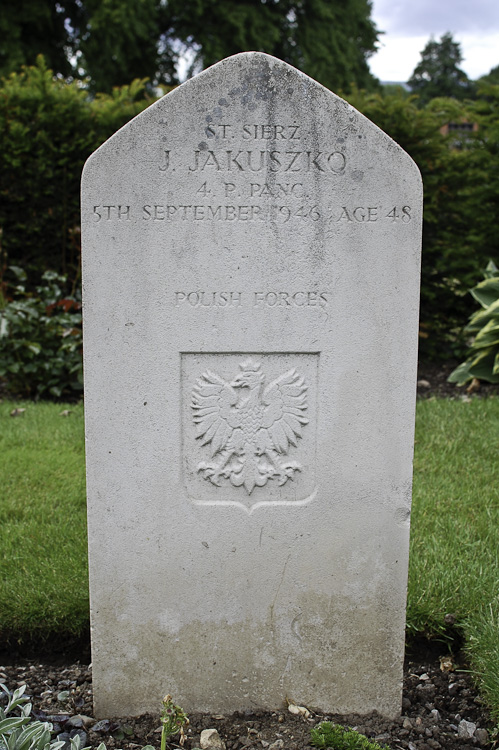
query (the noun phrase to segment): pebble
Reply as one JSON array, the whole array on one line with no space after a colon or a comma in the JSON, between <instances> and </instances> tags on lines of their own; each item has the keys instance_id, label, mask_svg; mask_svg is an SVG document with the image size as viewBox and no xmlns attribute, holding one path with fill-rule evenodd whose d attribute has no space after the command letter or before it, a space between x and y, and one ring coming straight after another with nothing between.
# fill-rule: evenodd
<instances>
[{"instance_id":1,"label":"pebble","mask_svg":"<svg viewBox=\"0 0 499 750\"><path fill-rule=\"evenodd\" d=\"M201 750L225 750L225 745L216 729L206 729L201 732L200 745Z\"/></svg>"},{"instance_id":2,"label":"pebble","mask_svg":"<svg viewBox=\"0 0 499 750\"><path fill-rule=\"evenodd\" d=\"M67 724L74 727L83 726L84 728L88 728L92 726L96 723L95 719L89 716L79 714L70 718Z\"/></svg>"},{"instance_id":3,"label":"pebble","mask_svg":"<svg viewBox=\"0 0 499 750\"><path fill-rule=\"evenodd\" d=\"M293 714L296 715L301 715L305 717L306 718L310 718L311 715L309 710L305 707L292 704L288 704L288 711Z\"/></svg>"},{"instance_id":4,"label":"pebble","mask_svg":"<svg viewBox=\"0 0 499 750\"><path fill-rule=\"evenodd\" d=\"M99 721L93 726L93 731L96 732L109 732L110 728L110 721L106 719Z\"/></svg>"},{"instance_id":5,"label":"pebble","mask_svg":"<svg viewBox=\"0 0 499 750\"><path fill-rule=\"evenodd\" d=\"M474 735L477 728L476 724L472 722L467 721L463 719L459 722L458 729L458 737L462 739L471 739Z\"/></svg>"},{"instance_id":6,"label":"pebble","mask_svg":"<svg viewBox=\"0 0 499 750\"><path fill-rule=\"evenodd\" d=\"M79 715L75 715L68 720L67 725L72 727L75 728L82 728L83 726L83 722Z\"/></svg>"},{"instance_id":7,"label":"pebble","mask_svg":"<svg viewBox=\"0 0 499 750\"><path fill-rule=\"evenodd\" d=\"M285 747L284 746L284 741L281 739L276 740L276 741L269 745L268 750L280 750Z\"/></svg>"},{"instance_id":8,"label":"pebble","mask_svg":"<svg viewBox=\"0 0 499 750\"><path fill-rule=\"evenodd\" d=\"M412 725L413 726L411 721L408 717L404 717L403 722L403 728L408 730L412 729Z\"/></svg>"},{"instance_id":9,"label":"pebble","mask_svg":"<svg viewBox=\"0 0 499 750\"><path fill-rule=\"evenodd\" d=\"M486 729L478 728L477 728L474 735L480 745L485 745L488 743L489 739L488 733Z\"/></svg>"},{"instance_id":10,"label":"pebble","mask_svg":"<svg viewBox=\"0 0 499 750\"><path fill-rule=\"evenodd\" d=\"M420 684L416 686L417 691L422 693L428 696L428 697L432 697L436 692L436 687L430 682L425 682L422 684Z\"/></svg>"},{"instance_id":11,"label":"pebble","mask_svg":"<svg viewBox=\"0 0 499 750\"><path fill-rule=\"evenodd\" d=\"M431 387L431 383L427 380L425 379L421 379L417 381L417 386L421 388L429 388Z\"/></svg>"}]
</instances>

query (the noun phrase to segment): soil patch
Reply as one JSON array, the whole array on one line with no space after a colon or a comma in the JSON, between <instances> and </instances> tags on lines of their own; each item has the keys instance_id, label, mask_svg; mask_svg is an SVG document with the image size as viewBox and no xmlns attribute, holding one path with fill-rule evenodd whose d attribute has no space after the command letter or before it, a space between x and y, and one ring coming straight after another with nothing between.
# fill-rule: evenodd
<instances>
[{"instance_id":1,"label":"soil patch","mask_svg":"<svg viewBox=\"0 0 499 750\"><path fill-rule=\"evenodd\" d=\"M434 397L467 400L473 397L485 397L495 395L499 395L499 385L475 380L461 387L456 386L456 384L447 382L447 378L460 362L457 361L445 363L419 362L418 367L418 379L417 392L418 398L429 398Z\"/></svg>"},{"instance_id":2,"label":"soil patch","mask_svg":"<svg viewBox=\"0 0 499 750\"><path fill-rule=\"evenodd\" d=\"M450 655L445 645L429 648L420 642L408 654L405 665L402 715L394 720L386 720L375 714L364 716L338 716L312 713L310 720L291 714L285 705L277 712L254 711L238 712L230 716L191 714L184 747L188 750L198 747L202 729L216 728L228 750L266 750L305 750L310 748L310 728L325 719L350 726L394 750L470 750L489 746L492 724L463 661ZM44 661L40 659L5 658L0 670L0 681L4 681L11 690L25 682L33 704L34 717L53 722L55 734L65 739L79 732L84 745L96 746L103 741L109 749L137 750L147 744L160 748L159 704L162 696L158 696L158 714L139 717L107 717L98 721L93 716L91 666L80 662L61 664L61 654L55 653L51 659ZM168 748L179 747L177 740L169 743Z\"/></svg>"}]
</instances>

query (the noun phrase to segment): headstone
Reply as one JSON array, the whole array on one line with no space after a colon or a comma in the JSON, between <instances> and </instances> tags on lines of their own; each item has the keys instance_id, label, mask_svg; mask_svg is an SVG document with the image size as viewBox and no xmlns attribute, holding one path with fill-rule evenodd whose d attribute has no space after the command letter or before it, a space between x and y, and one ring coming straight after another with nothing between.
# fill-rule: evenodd
<instances>
[{"instance_id":1,"label":"headstone","mask_svg":"<svg viewBox=\"0 0 499 750\"><path fill-rule=\"evenodd\" d=\"M261 53L246 53L224 60L166 95L119 131L91 156L84 171L82 205L89 550L95 711L99 717L157 711L166 692L185 710L219 713L251 709L279 709L287 701L334 713L400 713L413 444L422 198L419 171L401 148L347 103L289 65Z\"/></svg>"}]
</instances>

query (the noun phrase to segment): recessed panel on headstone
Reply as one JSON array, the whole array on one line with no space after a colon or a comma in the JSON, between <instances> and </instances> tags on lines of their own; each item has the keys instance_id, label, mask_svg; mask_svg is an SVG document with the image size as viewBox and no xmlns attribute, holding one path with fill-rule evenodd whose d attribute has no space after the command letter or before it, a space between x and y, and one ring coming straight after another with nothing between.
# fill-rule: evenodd
<instances>
[{"instance_id":1,"label":"recessed panel on headstone","mask_svg":"<svg viewBox=\"0 0 499 750\"><path fill-rule=\"evenodd\" d=\"M221 62L168 94L116 133L86 163L82 192L86 429L91 609L95 709L99 717L157 711L163 694L170 693L185 710L224 713L239 709L279 709L286 700L334 713L400 713L413 444L422 196L418 169L398 145L344 101L289 65L261 53L245 53Z\"/></svg>"}]
</instances>

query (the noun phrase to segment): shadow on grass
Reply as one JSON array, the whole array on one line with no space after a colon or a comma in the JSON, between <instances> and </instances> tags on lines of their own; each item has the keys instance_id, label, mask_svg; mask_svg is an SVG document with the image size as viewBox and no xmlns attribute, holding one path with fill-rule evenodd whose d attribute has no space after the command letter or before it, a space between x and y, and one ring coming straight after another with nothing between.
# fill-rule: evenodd
<instances>
[{"instance_id":1,"label":"shadow on grass","mask_svg":"<svg viewBox=\"0 0 499 750\"><path fill-rule=\"evenodd\" d=\"M38 636L20 638L13 635L0 638L0 665L17 665L26 662L38 661L42 663L57 666L73 664L79 662L88 665L91 661L90 636L89 627L78 635L67 633L52 633L42 637Z\"/></svg>"}]
</instances>

